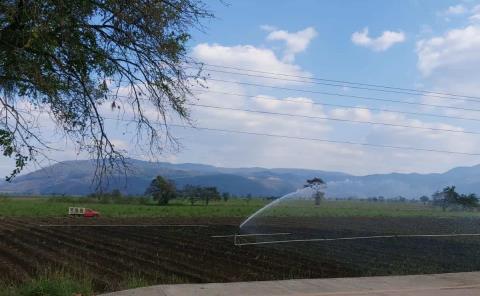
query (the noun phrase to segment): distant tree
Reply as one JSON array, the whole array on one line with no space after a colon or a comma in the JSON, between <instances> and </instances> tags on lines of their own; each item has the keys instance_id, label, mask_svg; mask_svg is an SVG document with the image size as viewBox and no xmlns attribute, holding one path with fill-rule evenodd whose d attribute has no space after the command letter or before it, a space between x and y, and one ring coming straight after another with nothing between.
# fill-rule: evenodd
<instances>
[{"instance_id":1,"label":"distant tree","mask_svg":"<svg viewBox=\"0 0 480 296\"><path fill-rule=\"evenodd\" d=\"M470 209L477 208L479 205L479 201L478 197L474 194L473 193L468 195L462 194L458 197L458 204L464 209Z\"/></svg>"},{"instance_id":2,"label":"distant tree","mask_svg":"<svg viewBox=\"0 0 480 296\"><path fill-rule=\"evenodd\" d=\"M228 192L224 192L223 194L222 192L222 198L224 202L227 202L230 198L230 194Z\"/></svg>"},{"instance_id":3,"label":"distant tree","mask_svg":"<svg viewBox=\"0 0 480 296\"><path fill-rule=\"evenodd\" d=\"M210 200L220 200L220 194L216 187L204 187L203 189L202 187L201 199L204 200L205 204L206 205L208 206Z\"/></svg>"},{"instance_id":4,"label":"distant tree","mask_svg":"<svg viewBox=\"0 0 480 296\"><path fill-rule=\"evenodd\" d=\"M117 197L122 197L122 195L119 189L113 189L110 194L111 196L115 198L115 197L119 198Z\"/></svg>"},{"instance_id":5,"label":"distant tree","mask_svg":"<svg viewBox=\"0 0 480 296\"><path fill-rule=\"evenodd\" d=\"M456 187L454 186L448 186L444 188L442 192L443 194L442 209L445 211L448 207L453 205L457 205L459 200L460 195L455 191Z\"/></svg>"},{"instance_id":6,"label":"distant tree","mask_svg":"<svg viewBox=\"0 0 480 296\"><path fill-rule=\"evenodd\" d=\"M304 185L305 188L310 187L308 188L312 188L315 191L314 194L315 205L320 205L321 200L324 199L324 194L321 190L325 187L325 183L321 178L315 177L315 178L307 180L307 184Z\"/></svg>"},{"instance_id":7,"label":"distant tree","mask_svg":"<svg viewBox=\"0 0 480 296\"><path fill-rule=\"evenodd\" d=\"M171 181L167 180L160 176L158 176L154 179L153 179L149 186L146 190L145 195L151 195L155 201L157 201L161 205L166 205L172 199L176 198L176 193L175 184Z\"/></svg>"},{"instance_id":8,"label":"distant tree","mask_svg":"<svg viewBox=\"0 0 480 296\"><path fill-rule=\"evenodd\" d=\"M423 197L422 195L419 199L425 206L429 201L430 200L428 196L423 195Z\"/></svg>"},{"instance_id":9,"label":"distant tree","mask_svg":"<svg viewBox=\"0 0 480 296\"><path fill-rule=\"evenodd\" d=\"M217 188L215 187L205 187L192 185L188 184L180 191L180 195L184 198L189 200L192 206L196 201L201 200L205 202L205 206L209 204L210 200L219 200L222 198Z\"/></svg>"},{"instance_id":10,"label":"distant tree","mask_svg":"<svg viewBox=\"0 0 480 296\"><path fill-rule=\"evenodd\" d=\"M248 193L245 199L247 202L248 205L252 199L252 194Z\"/></svg>"},{"instance_id":11,"label":"distant tree","mask_svg":"<svg viewBox=\"0 0 480 296\"><path fill-rule=\"evenodd\" d=\"M437 190L436 192L432 194L431 198L432 202L433 205L437 206L441 206L443 208L445 206L444 201L444 196L443 192Z\"/></svg>"},{"instance_id":12,"label":"distant tree","mask_svg":"<svg viewBox=\"0 0 480 296\"><path fill-rule=\"evenodd\" d=\"M113 199L118 199L122 198L122 194L119 189L113 189L110 194L111 195Z\"/></svg>"},{"instance_id":13,"label":"distant tree","mask_svg":"<svg viewBox=\"0 0 480 296\"><path fill-rule=\"evenodd\" d=\"M456 187L454 186L448 186L450 187L445 187L443 190L444 195L444 199L449 203L451 204L455 204L459 196L459 195L456 191Z\"/></svg>"},{"instance_id":14,"label":"distant tree","mask_svg":"<svg viewBox=\"0 0 480 296\"><path fill-rule=\"evenodd\" d=\"M477 207L479 200L475 194L471 194L467 195L458 193L455 186L446 186L441 192L437 191L432 196L432 201L434 205L442 207L443 211L450 207L456 207L460 206L464 209L471 209Z\"/></svg>"},{"instance_id":15,"label":"distant tree","mask_svg":"<svg viewBox=\"0 0 480 296\"><path fill-rule=\"evenodd\" d=\"M193 204L200 198L199 191L199 186L196 186L188 184L184 186L183 189L178 192L181 197L190 201L191 205L195 205Z\"/></svg>"},{"instance_id":16,"label":"distant tree","mask_svg":"<svg viewBox=\"0 0 480 296\"><path fill-rule=\"evenodd\" d=\"M109 195L113 203L123 203L127 200L124 200L121 192L118 189L114 189L108 194L105 195Z\"/></svg>"}]
</instances>

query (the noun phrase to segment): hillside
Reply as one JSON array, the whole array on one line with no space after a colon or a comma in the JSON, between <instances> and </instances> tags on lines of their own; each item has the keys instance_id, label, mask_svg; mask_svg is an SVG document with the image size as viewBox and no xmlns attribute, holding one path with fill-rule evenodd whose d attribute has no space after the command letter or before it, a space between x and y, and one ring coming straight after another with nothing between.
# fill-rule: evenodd
<instances>
[{"instance_id":1,"label":"hillside","mask_svg":"<svg viewBox=\"0 0 480 296\"><path fill-rule=\"evenodd\" d=\"M355 176L343 173L316 170L278 168L274 169L256 168L225 168L199 164L187 164L157 163L130 159L129 164L129 172L127 177L122 173L113 174L108 180L107 191L117 188L126 194L142 194L149 183L156 175L161 175L174 181L179 188L187 184L210 186L217 186L221 192L229 192L236 195L279 196L301 187L306 179L316 176L322 177L328 184L327 195L331 197L338 197L343 198L351 196L364 197L381 195L387 197L404 196L410 198L414 198L424 195L430 195L435 191L449 185L456 185L460 192L471 192L480 193L480 165L469 167L459 167L440 174L402 174L398 173ZM85 195L93 192L92 179L94 167L89 160L62 162L16 178L12 183L0 182L0 192L20 194L54 194Z\"/></svg>"}]
</instances>

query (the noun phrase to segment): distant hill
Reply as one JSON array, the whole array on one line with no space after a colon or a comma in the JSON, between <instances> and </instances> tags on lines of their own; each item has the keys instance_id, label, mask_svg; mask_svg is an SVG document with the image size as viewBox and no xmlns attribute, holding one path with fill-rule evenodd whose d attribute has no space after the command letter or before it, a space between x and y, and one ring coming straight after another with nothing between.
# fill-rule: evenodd
<instances>
[{"instance_id":1,"label":"distant hill","mask_svg":"<svg viewBox=\"0 0 480 296\"><path fill-rule=\"evenodd\" d=\"M444 173L424 174L403 174L397 173L356 176L338 172L331 172L319 170L291 169L286 168L268 169L255 167L251 168L224 168L207 165L186 163L182 164L175 164L163 162L151 162L129 159L130 168L126 176L120 173L112 175L109 179L106 190L119 189L126 194L142 194L150 182L155 176L160 175L172 180L180 187L190 184L194 185L215 186L221 191L243 196L249 194L257 196L279 196L293 191L302 186L306 179L317 176L323 178L328 184L327 196L345 198L350 196L363 197L382 195L387 198L395 197L400 195L409 198L417 198L422 195L430 195L435 191L449 185L456 185L460 192L472 192L480 194L480 165L469 167L458 167ZM91 193L94 189L91 183L94 170L93 162L87 160L65 161L16 178L12 183L0 182L0 192L16 194L36 194L43 195L52 194L85 195Z\"/></svg>"}]
</instances>

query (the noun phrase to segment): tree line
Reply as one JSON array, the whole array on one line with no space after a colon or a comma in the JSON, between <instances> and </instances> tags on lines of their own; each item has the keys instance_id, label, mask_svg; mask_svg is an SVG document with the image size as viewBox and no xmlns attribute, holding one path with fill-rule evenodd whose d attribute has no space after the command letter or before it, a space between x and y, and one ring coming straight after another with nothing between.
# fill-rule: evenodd
<instances>
[{"instance_id":1,"label":"tree line","mask_svg":"<svg viewBox=\"0 0 480 296\"><path fill-rule=\"evenodd\" d=\"M457 192L455 186L446 186L443 190L434 192L430 197L426 195L419 197L418 201L422 202L425 205L429 204L434 206L441 207L445 211L448 209L452 209L471 210L480 208L480 201L477 195L473 193L467 194L462 194ZM366 200L375 202L379 201L380 202L388 200L382 196L378 197L370 197ZM406 202L407 198L400 196L393 199L388 199L389 201Z\"/></svg>"},{"instance_id":2,"label":"tree line","mask_svg":"<svg viewBox=\"0 0 480 296\"><path fill-rule=\"evenodd\" d=\"M208 205L210 201L217 201L222 199L227 202L231 196L228 192L220 193L217 188L218 187L212 186L186 185L182 189L178 189L173 181L166 179L161 176L158 176L152 180L150 184L145 191L145 195L150 196L161 205L166 205L170 200L179 198L182 199L188 199L192 206L197 202L203 201L205 205Z\"/></svg>"},{"instance_id":3,"label":"tree line","mask_svg":"<svg viewBox=\"0 0 480 296\"><path fill-rule=\"evenodd\" d=\"M431 201L433 205L440 206L444 211L448 208L460 208L464 210L470 210L475 209L479 207L479 199L476 194L472 193L468 194L459 194L456 190L456 186L447 186L442 191L438 191L433 194Z\"/></svg>"}]
</instances>

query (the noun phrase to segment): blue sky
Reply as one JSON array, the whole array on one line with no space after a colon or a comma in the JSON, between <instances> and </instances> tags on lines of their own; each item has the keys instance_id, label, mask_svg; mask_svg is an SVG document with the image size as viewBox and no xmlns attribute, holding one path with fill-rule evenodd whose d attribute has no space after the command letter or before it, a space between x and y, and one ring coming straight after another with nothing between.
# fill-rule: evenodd
<instances>
[{"instance_id":1,"label":"blue sky","mask_svg":"<svg viewBox=\"0 0 480 296\"><path fill-rule=\"evenodd\" d=\"M297 57L297 63L306 68L316 76L358 81L413 86L418 78L415 64L417 59L414 49L417 36L426 25L441 32L453 23L444 21L442 17L438 17L439 12L454 4L455 1L312 1L230 1L228 6L216 1L209 1L210 6L218 17L208 24L207 32L194 34L193 44L202 42L217 43L227 46L242 44L251 44L261 47L282 47L279 43L265 41L266 32L259 28L263 25L269 25L293 32L312 26L318 33L318 37L313 40L308 49ZM351 38L352 33L360 30L368 26L372 35L376 36L385 30L402 31L407 35L406 41L380 54L352 45Z\"/></svg>"},{"instance_id":2,"label":"blue sky","mask_svg":"<svg viewBox=\"0 0 480 296\"><path fill-rule=\"evenodd\" d=\"M194 59L206 63L261 71L437 91L480 96L480 1L405 0L401 1L370 0L360 1L318 1L310 0L294 1L252 0L230 1L226 4L216 0L205 1L216 17L205 22L205 31L193 31L189 52ZM191 115L196 126L331 140L476 153L480 153L480 135L433 131L428 128L480 132L479 122L326 106L321 103L339 104L351 106L477 118L478 112L376 101L360 100L353 96L366 96L427 104L445 105L456 108L480 108L480 103L427 97L373 92L349 88L314 85L304 82L292 82L209 72L207 67L205 72L212 78L316 91L341 93L345 97L340 97L243 85L209 80L207 84L212 92L200 94L191 102L215 106L322 117L415 126L423 129L404 128L256 114L240 111L210 109L191 106ZM231 167L261 166L266 167L293 167L341 171L357 174L396 172L441 172L456 166L480 164L480 157L363 147L351 145L324 143L176 128L171 129L181 142L181 149L175 153L168 151L153 158L141 149L145 143L132 142L133 132L131 128L112 123L108 125L116 143L132 157L148 160L203 163ZM64 147L62 152L54 152L55 160L86 158L84 154L77 154L74 149ZM214 91L241 94L251 98L219 94ZM2 161L0 168L10 169L11 162ZM179 123L173 116L171 123ZM264 100L265 96L276 100Z\"/></svg>"},{"instance_id":3,"label":"blue sky","mask_svg":"<svg viewBox=\"0 0 480 296\"><path fill-rule=\"evenodd\" d=\"M412 1L231 1L227 6L215 0L207 2L218 17L208 23L206 32L195 33L191 44L195 58L205 62L273 72L278 66L253 57L263 51L272 52L279 63L297 67L293 72L304 73L316 77L472 95L480 95L476 82L480 72L476 70L480 63L479 29L476 17L480 10L475 1ZM251 136L209 135L203 131L199 137L187 132L187 149L175 157L174 161L197 161L229 166L303 167L344 171L360 174L380 172L422 172L443 171L458 165L473 165L480 162L479 157L473 157L335 145L321 145L295 141L257 138L252 141ZM227 116L229 122L212 120L218 114L201 112L196 115L200 126L228 126L233 129L311 137L385 145L405 146L476 153L479 141L475 135L374 127L362 124L352 125L321 121L279 120L264 119L266 124L258 123L259 118L241 117L242 124ZM478 122L401 115L374 111L359 114L347 109L323 107L319 109L307 107L253 105L246 102L234 102L233 105L257 109L307 115L318 115L435 128L466 130L479 130ZM244 92L250 95L266 95L278 98L294 98L356 106L431 113L444 115L477 117L478 113L427 107L333 97L242 86L228 85L211 82L211 87ZM398 95L348 89L343 91L348 94L466 108L480 108L480 104L425 97ZM289 45L286 37L278 37L282 32L292 38L301 31L309 29L315 32L303 50L297 50L293 58L285 58ZM232 98L208 96L200 99L213 104L232 107ZM308 85L292 86L293 87L318 91L338 91L340 89ZM245 77L226 75L229 80L244 81ZM307 155L320 153L324 159ZM260 84L267 84L273 81L259 80ZM248 50L252 57L245 57ZM232 56L223 56L228 51Z\"/></svg>"}]
</instances>

